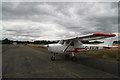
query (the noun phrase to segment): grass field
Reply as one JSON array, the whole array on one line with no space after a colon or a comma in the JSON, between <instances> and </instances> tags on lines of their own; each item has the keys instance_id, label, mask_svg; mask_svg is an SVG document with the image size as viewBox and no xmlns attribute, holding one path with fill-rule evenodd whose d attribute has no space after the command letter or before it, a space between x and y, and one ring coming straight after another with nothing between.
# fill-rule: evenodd
<instances>
[{"instance_id":1,"label":"grass field","mask_svg":"<svg viewBox=\"0 0 120 80\"><path fill-rule=\"evenodd\" d=\"M115 61L120 61L120 52L119 54L120 49L118 48L113 48L109 49L105 49L92 51L84 52L80 52L76 54L86 55L97 58L105 59ZM115 46L120 46L120 44L112 44Z\"/></svg>"}]
</instances>

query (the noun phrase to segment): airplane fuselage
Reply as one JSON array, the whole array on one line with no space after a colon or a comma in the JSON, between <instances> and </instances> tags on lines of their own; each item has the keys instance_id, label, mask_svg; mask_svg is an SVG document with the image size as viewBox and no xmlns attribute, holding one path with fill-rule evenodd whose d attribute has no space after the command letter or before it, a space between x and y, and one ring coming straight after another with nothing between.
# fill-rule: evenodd
<instances>
[{"instance_id":1,"label":"airplane fuselage","mask_svg":"<svg viewBox=\"0 0 120 80\"><path fill-rule=\"evenodd\" d=\"M69 46L67 50L64 52L64 50L66 47L67 46L57 43L59 44L49 44L48 51L54 53L64 53L77 52L85 51L96 50L103 49L103 47L101 46L93 45L85 44L77 46Z\"/></svg>"}]
</instances>

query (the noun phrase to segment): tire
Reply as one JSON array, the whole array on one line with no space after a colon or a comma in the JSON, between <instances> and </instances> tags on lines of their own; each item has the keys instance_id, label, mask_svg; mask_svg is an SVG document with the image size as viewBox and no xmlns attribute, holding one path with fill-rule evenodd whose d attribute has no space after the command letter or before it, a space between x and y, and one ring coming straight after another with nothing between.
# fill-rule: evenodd
<instances>
[{"instance_id":1,"label":"tire","mask_svg":"<svg viewBox=\"0 0 120 80\"><path fill-rule=\"evenodd\" d=\"M76 58L75 56L70 59L74 62L78 61L77 60L77 56Z\"/></svg>"},{"instance_id":2,"label":"tire","mask_svg":"<svg viewBox=\"0 0 120 80\"><path fill-rule=\"evenodd\" d=\"M55 57L53 55L51 58L52 61L55 61Z\"/></svg>"}]
</instances>

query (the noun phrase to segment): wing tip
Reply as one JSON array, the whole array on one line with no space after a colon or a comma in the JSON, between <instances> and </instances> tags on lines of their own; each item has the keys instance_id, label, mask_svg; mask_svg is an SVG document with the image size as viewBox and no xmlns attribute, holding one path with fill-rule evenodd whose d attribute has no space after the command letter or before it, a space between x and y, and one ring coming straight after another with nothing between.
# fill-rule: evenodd
<instances>
[{"instance_id":1,"label":"wing tip","mask_svg":"<svg viewBox=\"0 0 120 80\"><path fill-rule=\"evenodd\" d=\"M93 33L93 35L104 36L108 36L112 37L116 36L116 34L112 34L102 33Z\"/></svg>"}]
</instances>

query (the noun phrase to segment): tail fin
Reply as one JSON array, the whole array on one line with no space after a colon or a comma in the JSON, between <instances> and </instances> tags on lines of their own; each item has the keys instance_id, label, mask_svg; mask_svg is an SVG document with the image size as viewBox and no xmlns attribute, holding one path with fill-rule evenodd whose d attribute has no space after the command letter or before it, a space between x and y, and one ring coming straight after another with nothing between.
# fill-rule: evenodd
<instances>
[{"instance_id":1,"label":"tail fin","mask_svg":"<svg viewBox=\"0 0 120 80\"><path fill-rule=\"evenodd\" d=\"M112 45L115 40L115 38L106 38L104 42L104 43L98 45L101 45L112 46Z\"/></svg>"}]
</instances>

